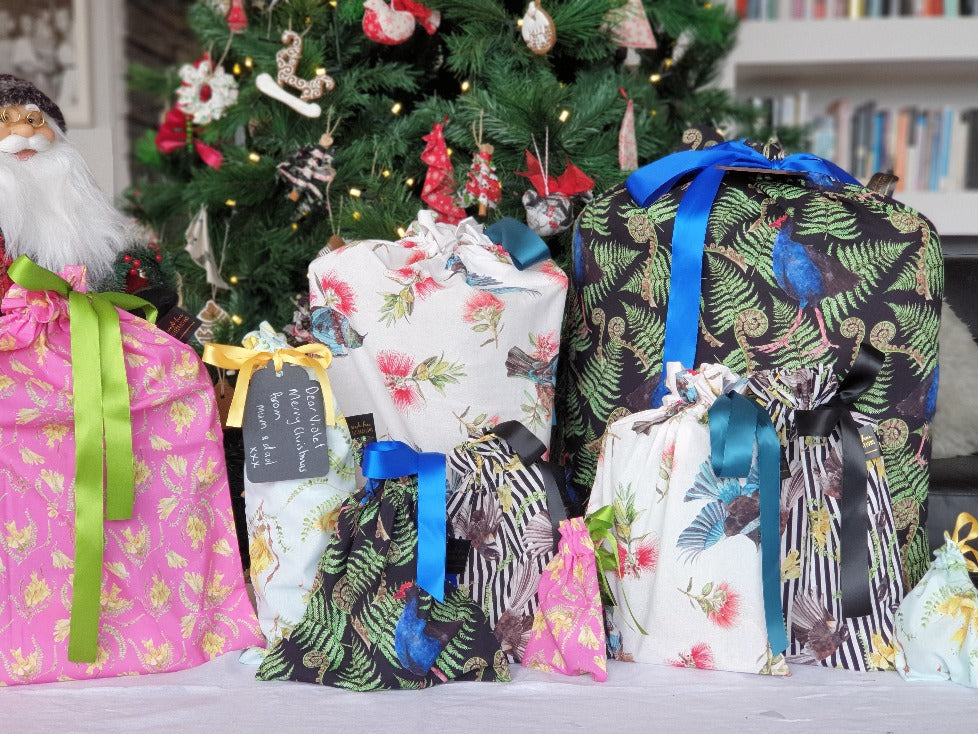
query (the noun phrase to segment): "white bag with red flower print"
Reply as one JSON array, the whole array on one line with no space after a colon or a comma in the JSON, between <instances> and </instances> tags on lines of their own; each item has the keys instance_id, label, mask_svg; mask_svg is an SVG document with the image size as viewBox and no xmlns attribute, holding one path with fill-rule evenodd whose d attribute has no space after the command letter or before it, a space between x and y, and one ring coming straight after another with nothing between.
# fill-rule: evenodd
<instances>
[{"instance_id":1,"label":"white bag with red flower print","mask_svg":"<svg viewBox=\"0 0 978 734\"><path fill-rule=\"evenodd\" d=\"M587 513L591 514L610 504L615 518L611 529L618 546L619 572L605 572L616 605L607 615L609 656L624 660L774 675L789 675L783 655L771 656L763 606L756 461L748 479L718 478L712 468L707 412L717 396L738 385L739 378L722 364L705 364L695 371L680 371L678 363L669 363L666 382L668 391L661 408L636 413L612 423L606 432Z\"/></svg>"},{"instance_id":2,"label":"white bag with red flower print","mask_svg":"<svg viewBox=\"0 0 978 734\"><path fill-rule=\"evenodd\" d=\"M309 269L312 335L334 353L329 375L340 410L351 421L364 414L372 414L377 440L401 440L422 451L450 452L460 442L504 421L517 419L529 428L545 445L549 445L554 394L554 380L567 282L564 272L550 259L519 271L506 251L484 235L482 225L470 218L454 226L435 222L433 211L422 210L406 236L398 241L365 240L325 253L312 262Z\"/></svg>"}]
</instances>

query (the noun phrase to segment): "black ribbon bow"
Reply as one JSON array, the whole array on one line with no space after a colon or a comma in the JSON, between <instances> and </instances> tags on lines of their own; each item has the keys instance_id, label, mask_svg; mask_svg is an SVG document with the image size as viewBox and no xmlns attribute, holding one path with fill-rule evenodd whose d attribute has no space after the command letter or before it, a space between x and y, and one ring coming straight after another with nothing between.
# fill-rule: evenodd
<instances>
[{"instance_id":1,"label":"black ribbon bow","mask_svg":"<svg viewBox=\"0 0 978 734\"><path fill-rule=\"evenodd\" d=\"M884 362L885 355L869 344L863 343L849 372L841 381L837 393L825 404L810 410L797 410L794 415L798 433L804 436L829 437L837 425L840 429L843 471L841 492L840 571L842 613L845 618L865 616L871 612L872 604L869 580L868 537L869 530L866 457L857 423L852 414L854 402L871 387Z\"/></svg>"},{"instance_id":2,"label":"black ribbon bow","mask_svg":"<svg viewBox=\"0 0 978 734\"><path fill-rule=\"evenodd\" d=\"M568 518L564 503L562 488L565 484L565 476L562 467L553 463L541 460L546 448L539 439L520 422L515 420L504 422L491 429L490 433L504 440L518 457L525 467L529 468L536 464L540 469L546 493L548 512L550 517L555 551L559 538L559 523Z\"/></svg>"}]
</instances>

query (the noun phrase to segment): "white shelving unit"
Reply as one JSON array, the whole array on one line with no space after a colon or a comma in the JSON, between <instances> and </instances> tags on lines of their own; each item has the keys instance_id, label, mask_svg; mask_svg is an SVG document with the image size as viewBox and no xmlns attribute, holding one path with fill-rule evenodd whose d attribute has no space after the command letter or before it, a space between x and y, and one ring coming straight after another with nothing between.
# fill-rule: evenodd
<instances>
[{"instance_id":1,"label":"white shelving unit","mask_svg":"<svg viewBox=\"0 0 978 734\"><path fill-rule=\"evenodd\" d=\"M737 45L725 65L721 83L740 99L783 96L805 90L808 97L808 115L821 114L834 99L846 97L854 104L873 99L879 106L952 106L958 109L978 107L978 17L945 18L915 17L884 18L763 21L745 21L740 24ZM907 191L897 196L929 217L943 236L978 236L978 190L937 192Z\"/></svg>"}]
</instances>

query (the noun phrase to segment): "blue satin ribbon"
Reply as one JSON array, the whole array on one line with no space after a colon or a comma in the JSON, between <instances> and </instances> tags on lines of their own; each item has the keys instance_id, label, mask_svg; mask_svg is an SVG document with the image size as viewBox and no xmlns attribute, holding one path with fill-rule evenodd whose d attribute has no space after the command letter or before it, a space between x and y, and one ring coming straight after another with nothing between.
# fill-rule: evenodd
<instances>
[{"instance_id":1,"label":"blue satin ribbon","mask_svg":"<svg viewBox=\"0 0 978 734\"><path fill-rule=\"evenodd\" d=\"M371 479L389 479L412 475L418 475L417 530L417 584L438 601L443 603L444 597L447 538L446 517L446 455L439 453L420 453L401 441L380 441L367 444L364 449L362 468L364 477Z\"/></svg>"},{"instance_id":2,"label":"blue satin ribbon","mask_svg":"<svg viewBox=\"0 0 978 734\"><path fill-rule=\"evenodd\" d=\"M780 567L780 443L775 429L767 413L753 401L733 391L718 398L708 412L711 444L711 461L717 477L746 477L750 472L756 440L758 457L760 530L761 542L762 581L766 628L772 654L776 655L787 649L788 645L782 605Z\"/></svg>"},{"instance_id":3,"label":"blue satin ribbon","mask_svg":"<svg viewBox=\"0 0 978 734\"><path fill-rule=\"evenodd\" d=\"M633 199L645 208L673 188L682 179L690 174L696 174L679 205L673 231L672 262L663 354L663 367L659 384L652 396L651 407L659 407L665 392L665 364L677 360L686 368L694 367L695 363L701 293L703 255L710 211L725 171L717 166L733 166L821 174L846 183L858 185L858 181L835 164L810 154L796 154L775 162L740 141L731 141L698 151L685 151L673 154L640 168L627 178L626 187Z\"/></svg>"},{"instance_id":4,"label":"blue satin ribbon","mask_svg":"<svg viewBox=\"0 0 978 734\"><path fill-rule=\"evenodd\" d=\"M510 255L514 263L519 270L523 270L538 262L551 258L548 247L542 238L534 232L525 224L511 217L504 217L485 229L485 235L494 242L503 246Z\"/></svg>"}]
</instances>

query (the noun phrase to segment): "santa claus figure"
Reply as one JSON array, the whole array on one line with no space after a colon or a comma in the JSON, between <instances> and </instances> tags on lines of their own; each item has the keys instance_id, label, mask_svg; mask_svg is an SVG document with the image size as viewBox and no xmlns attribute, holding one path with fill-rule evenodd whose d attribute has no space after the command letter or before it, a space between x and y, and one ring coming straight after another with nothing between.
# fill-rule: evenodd
<instances>
[{"instance_id":1,"label":"santa claus figure","mask_svg":"<svg viewBox=\"0 0 978 734\"><path fill-rule=\"evenodd\" d=\"M89 288L95 290L110 277L116 256L129 245L129 220L115 208L97 185L84 159L65 137L66 125L61 111L52 100L31 83L8 74L0 74L0 296L10 285L5 269L14 258L25 254L42 267L58 272L68 265L87 266Z\"/></svg>"}]
</instances>

